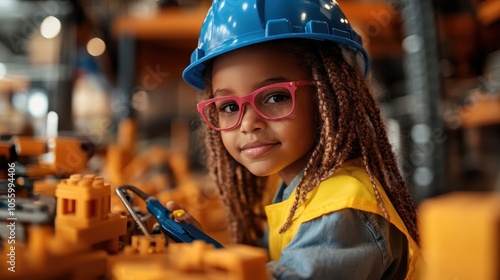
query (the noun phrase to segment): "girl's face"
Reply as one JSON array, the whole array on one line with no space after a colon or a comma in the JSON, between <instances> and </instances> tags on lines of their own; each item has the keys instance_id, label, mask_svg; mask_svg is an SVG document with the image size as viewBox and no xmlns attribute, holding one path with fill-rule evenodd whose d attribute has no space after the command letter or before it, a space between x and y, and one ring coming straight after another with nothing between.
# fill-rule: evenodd
<instances>
[{"instance_id":1,"label":"girl's face","mask_svg":"<svg viewBox=\"0 0 500 280\"><path fill-rule=\"evenodd\" d=\"M266 176L278 173L287 185L305 166L308 160L308 153L313 147L318 124L315 116L317 115L313 100L314 86L299 86L296 91L296 106L294 111L287 117L277 120L267 120L258 115L250 104L246 103L240 110L244 110L241 123L231 130L221 131L222 142L231 156L256 176ZM309 80L307 74L300 66L298 61L294 55L273 45L266 44L247 47L222 55L214 60L212 72L212 89L215 96L227 95L236 96L244 96L266 85L280 82Z\"/></svg>"}]
</instances>

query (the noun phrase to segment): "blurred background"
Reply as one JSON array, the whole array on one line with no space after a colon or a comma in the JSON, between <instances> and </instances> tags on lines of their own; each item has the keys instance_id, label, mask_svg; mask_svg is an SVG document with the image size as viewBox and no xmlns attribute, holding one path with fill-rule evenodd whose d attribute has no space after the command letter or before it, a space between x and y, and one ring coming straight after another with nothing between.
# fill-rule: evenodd
<instances>
[{"instance_id":1,"label":"blurred background","mask_svg":"<svg viewBox=\"0 0 500 280\"><path fill-rule=\"evenodd\" d=\"M122 185L132 185L161 202L176 201L200 222L205 232L224 245L232 245L224 210L217 189L207 185L199 147L202 141L195 133L199 123L195 106L198 92L182 80L181 74L197 44L199 29L211 2L207 0L0 0L0 257L0 278L6 279L73 279L128 279L132 272L142 279L168 278L177 259L192 260L199 252L188 246L185 252L173 251L173 261L164 266L163 244L144 237L161 232L139 195L120 192ZM500 60L500 0L338 0L339 4L357 33L361 35L372 62L371 80L376 86L376 98L379 102L400 167L418 204L423 249L429 266L428 275L416 279L499 279L500 239ZM264 198L267 204L271 201L277 181L271 180ZM10 272L12 257L18 263L19 273L13 278ZM206 273L222 273L220 263L215 263L215 268ZM235 258L206 255L208 259L223 260ZM16 247L3 246L13 239ZM162 264L150 270L151 263ZM14 214L15 228L10 228ZM137 258L129 259L132 250ZM261 267L267 257L264 251Z\"/></svg>"},{"instance_id":2,"label":"blurred background","mask_svg":"<svg viewBox=\"0 0 500 280\"><path fill-rule=\"evenodd\" d=\"M138 149L160 143L187 156L189 170L202 173L195 131L197 124L195 107L196 91L182 81L181 72L188 65L191 52L196 47L198 32L211 1L193 0L46 0L1 0L0 5L0 133L5 140L14 135L44 137L52 135L83 137L92 143L96 152L117 141L120 121L133 118L137 125L134 134ZM456 190L492 191L500 189L500 60L500 0L438 0L432 1L410 0L344 0L338 2L357 32L361 35L372 62L371 76L381 91L377 93L401 167L417 201Z\"/></svg>"}]
</instances>

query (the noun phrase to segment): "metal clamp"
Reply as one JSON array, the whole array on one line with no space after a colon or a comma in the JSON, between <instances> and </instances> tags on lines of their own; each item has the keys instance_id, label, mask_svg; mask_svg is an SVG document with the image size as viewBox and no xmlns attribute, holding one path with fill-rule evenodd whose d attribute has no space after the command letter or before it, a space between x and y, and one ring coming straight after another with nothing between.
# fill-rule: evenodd
<instances>
[{"instance_id":1,"label":"metal clamp","mask_svg":"<svg viewBox=\"0 0 500 280\"><path fill-rule=\"evenodd\" d=\"M146 202L146 206L150 214L155 218L159 225L162 232L174 241L177 242L191 242L195 240L202 240L213 245L217 248L222 248L223 246L219 243L196 227L188 223L181 222L179 223L170 218L172 212L165 207L154 197L150 196L134 186L124 185L117 188L116 191L125 206L140 228L146 236L151 236L143 222L136 214L132 206L127 199L128 191L135 193L140 198Z\"/></svg>"}]
</instances>

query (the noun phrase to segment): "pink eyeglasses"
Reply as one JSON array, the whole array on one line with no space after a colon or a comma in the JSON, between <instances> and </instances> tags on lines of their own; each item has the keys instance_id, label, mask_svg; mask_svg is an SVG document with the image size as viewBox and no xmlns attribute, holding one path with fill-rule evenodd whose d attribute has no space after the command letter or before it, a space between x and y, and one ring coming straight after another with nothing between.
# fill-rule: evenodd
<instances>
[{"instance_id":1,"label":"pink eyeglasses","mask_svg":"<svg viewBox=\"0 0 500 280\"><path fill-rule=\"evenodd\" d=\"M220 131L233 129L241 123L242 117L244 112L243 105L249 103L259 116L267 120L276 120L284 118L291 114L295 108L295 95L296 89L300 86L312 85L312 81L292 81L277 83L262 87L251 93L242 97L230 96L225 96L217 97L198 103L197 108L203 118L210 127L215 130Z\"/></svg>"}]
</instances>

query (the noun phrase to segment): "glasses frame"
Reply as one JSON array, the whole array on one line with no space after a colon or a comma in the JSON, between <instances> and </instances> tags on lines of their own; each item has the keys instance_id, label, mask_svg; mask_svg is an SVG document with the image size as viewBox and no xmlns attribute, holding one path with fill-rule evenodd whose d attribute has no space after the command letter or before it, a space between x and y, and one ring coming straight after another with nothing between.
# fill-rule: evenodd
<instances>
[{"instance_id":1,"label":"glasses frame","mask_svg":"<svg viewBox=\"0 0 500 280\"><path fill-rule=\"evenodd\" d=\"M233 129L240 125L245 110L243 105L246 103L249 103L257 114L261 117L266 120L277 120L282 119L288 116L294 112L296 103L295 100L296 99L295 94L298 87L302 86L313 85L312 81L303 80L299 81L292 81L282 82L276 83L262 87L246 95L241 97L231 96L224 96L216 97L197 103L197 110L202 116L205 122L213 129L217 131L224 131ZM278 87L287 88L290 92L292 99L292 107L289 113L283 116L271 118L266 116L255 106L255 99L257 95L263 91ZM220 128L216 127L210 122L208 118L205 114L205 107L206 107L213 102L222 101L225 100L233 100L236 102L240 109L238 113L238 117L237 122L233 125L227 128Z\"/></svg>"}]
</instances>

